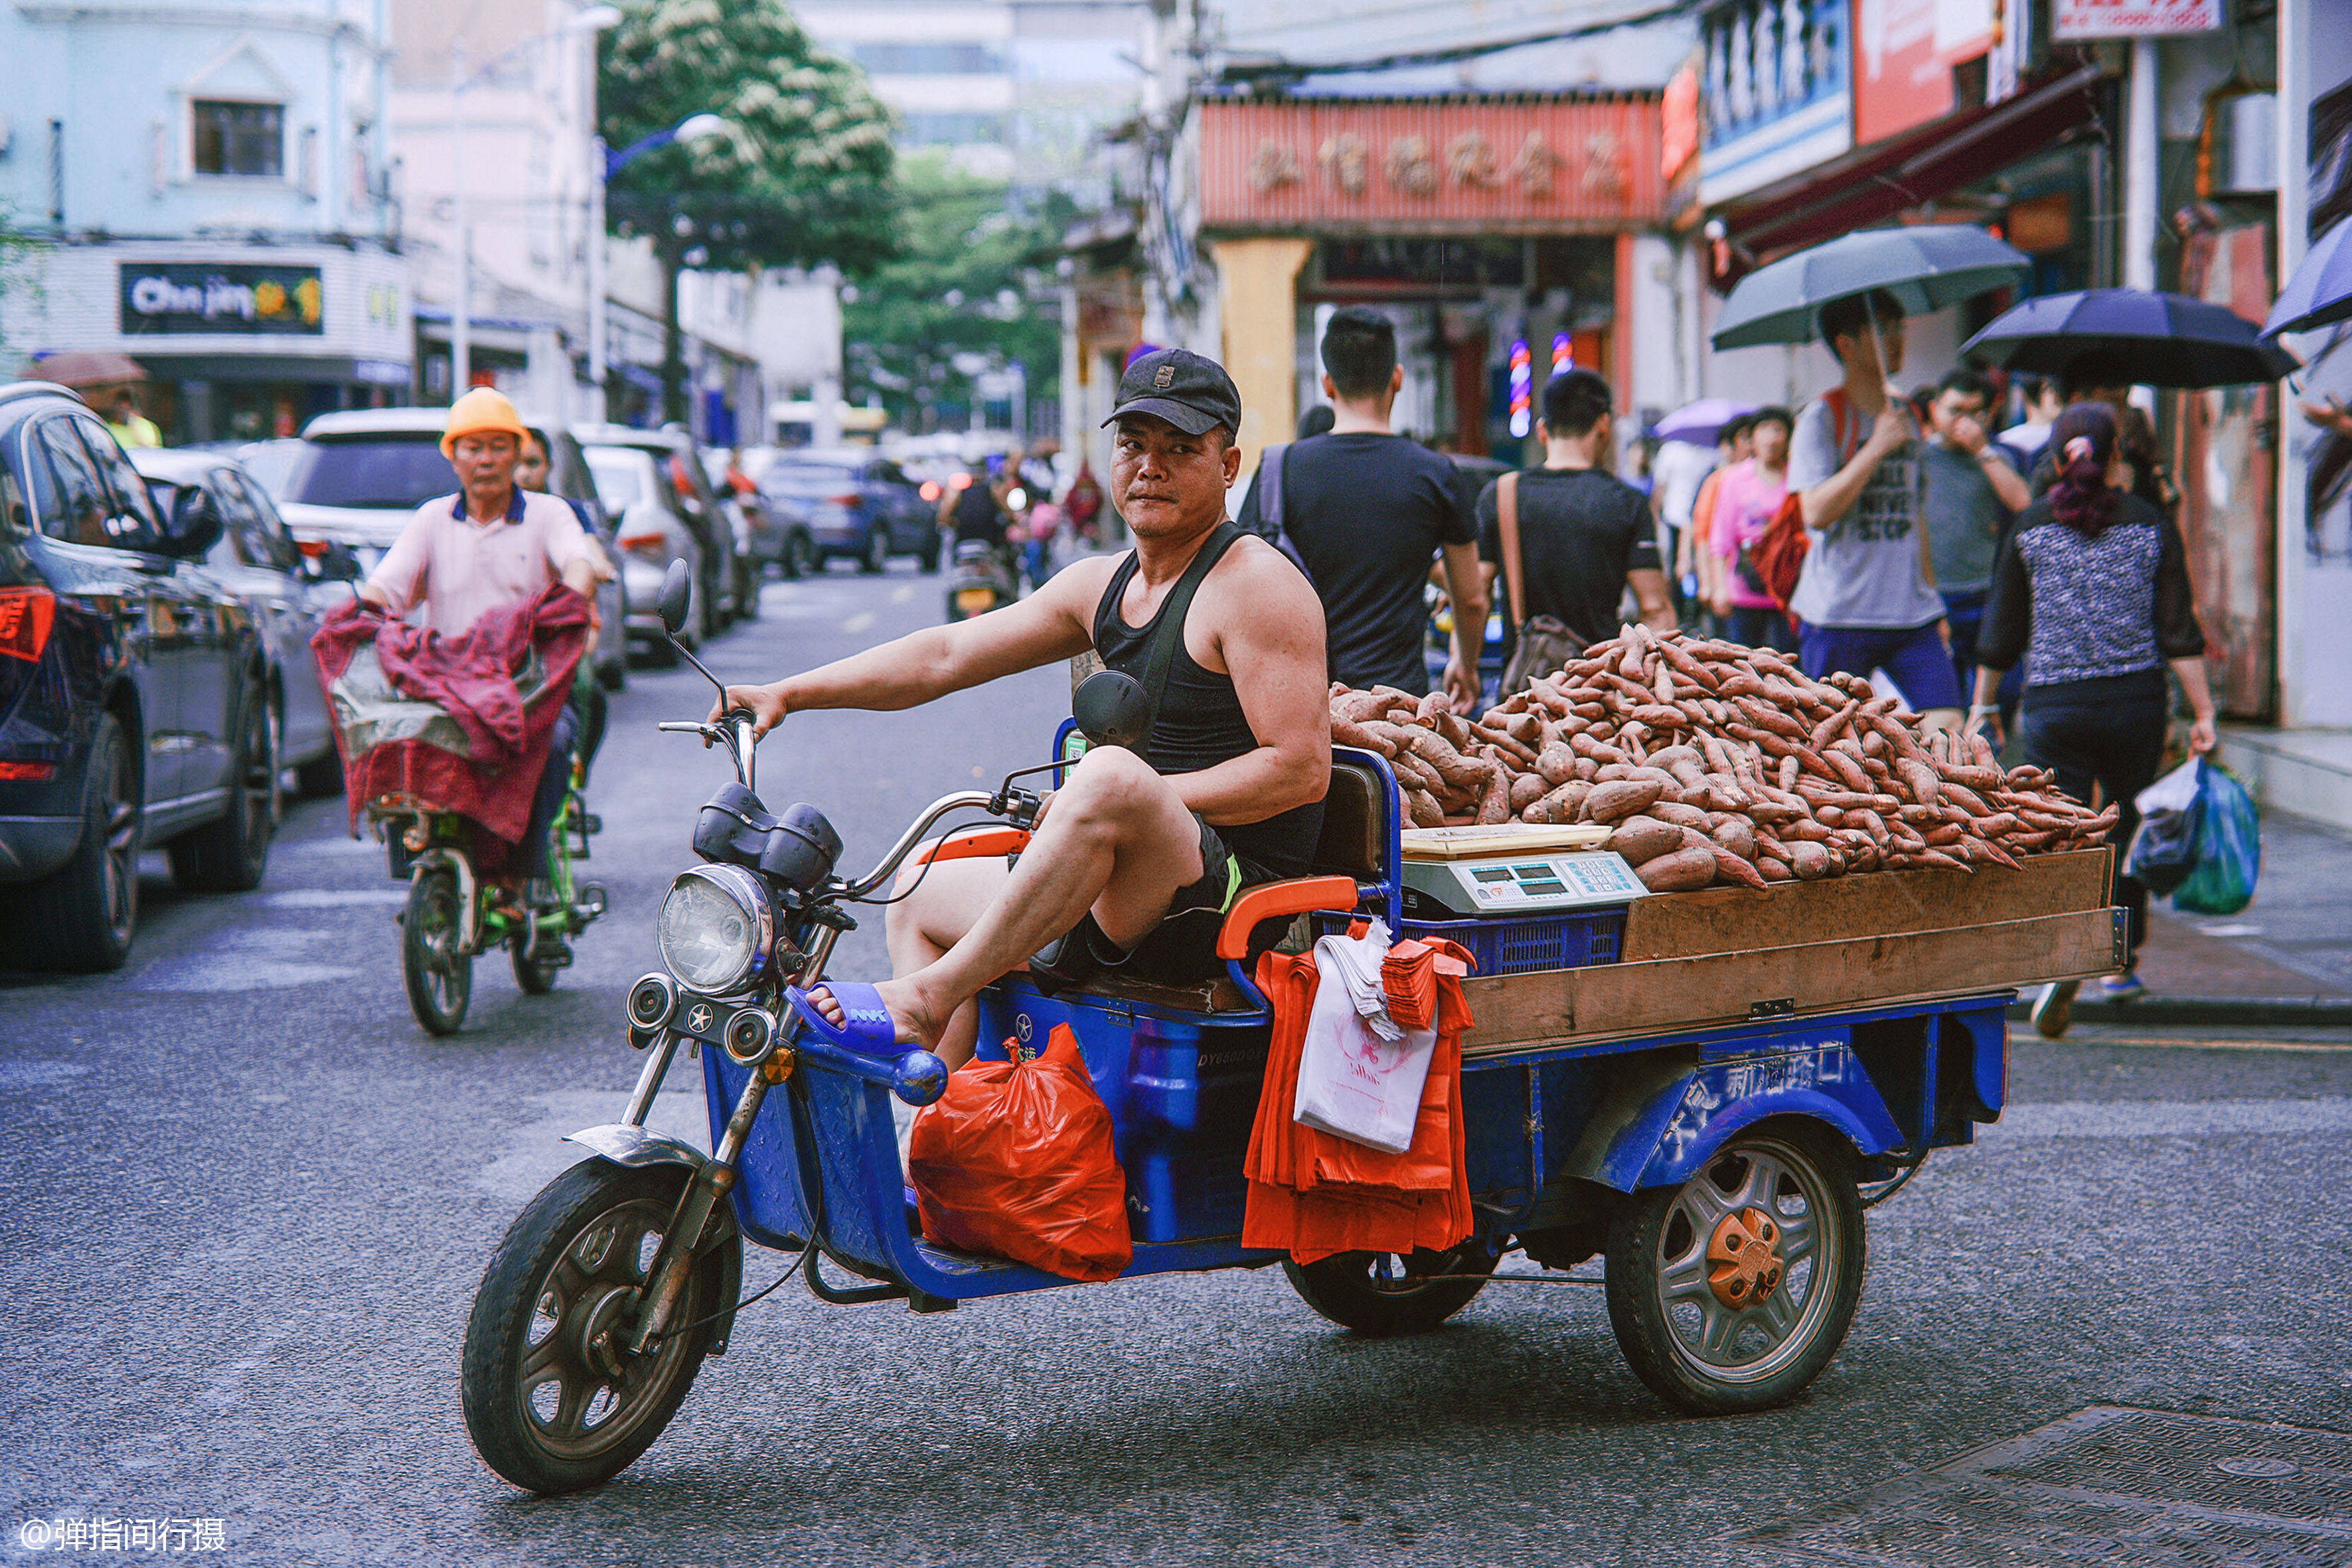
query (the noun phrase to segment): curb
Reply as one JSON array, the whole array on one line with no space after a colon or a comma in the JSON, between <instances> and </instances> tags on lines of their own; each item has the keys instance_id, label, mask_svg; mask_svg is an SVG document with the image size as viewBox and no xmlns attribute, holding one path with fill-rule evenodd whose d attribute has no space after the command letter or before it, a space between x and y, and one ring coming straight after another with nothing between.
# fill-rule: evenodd
<instances>
[{"instance_id":1,"label":"curb","mask_svg":"<svg viewBox=\"0 0 2352 1568\"><path fill-rule=\"evenodd\" d=\"M2287 1026L2352 1027L2352 995L2323 995L2282 997L2174 996L2146 996L2124 1003L2078 996L2071 1010L2074 1022L2104 1024ZM2031 994L2008 1008L2008 1017L2017 1023L2030 1020Z\"/></svg>"}]
</instances>

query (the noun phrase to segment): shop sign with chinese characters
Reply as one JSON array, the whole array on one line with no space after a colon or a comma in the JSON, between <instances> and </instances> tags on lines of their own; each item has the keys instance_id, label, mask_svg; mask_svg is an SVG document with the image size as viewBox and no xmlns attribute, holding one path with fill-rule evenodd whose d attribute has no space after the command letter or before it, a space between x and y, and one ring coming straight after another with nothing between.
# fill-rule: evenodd
<instances>
[{"instance_id":1,"label":"shop sign with chinese characters","mask_svg":"<svg viewBox=\"0 0 2352 1568\"><path fill-rule=\"evenodd\" d=\"M321 274L316 267L267 265L126 261L120 263L120 329L124 336L205 334L320 334L323 333Z\"/></svg>"},{"instance_id":2,"label":"shop sign with chinese characters","mask_svg":"<svg viewBox=\"0 0 2352 1568\"><path fill-rule=\"evenodd\" d=\"M1202 227L1304 231L1528 231L1620 227L1658 222L1664 201L1658 99L1654 93L1503 100L1210 101L1198 109Z\"/></svg>"},{"instance_id":3,"label":"shop sign with chinese characters","mask_svg":"<svg viewBox=\"0 0 2352 1568\"><path fill-rule=\"evenodd\" d=\"M2224 21L2221 0L2053 0L2052 36L2054 41L2064 42L2107 38L2147 37L2198 33L2220 29Z\"/></svg>"}]
</instances>

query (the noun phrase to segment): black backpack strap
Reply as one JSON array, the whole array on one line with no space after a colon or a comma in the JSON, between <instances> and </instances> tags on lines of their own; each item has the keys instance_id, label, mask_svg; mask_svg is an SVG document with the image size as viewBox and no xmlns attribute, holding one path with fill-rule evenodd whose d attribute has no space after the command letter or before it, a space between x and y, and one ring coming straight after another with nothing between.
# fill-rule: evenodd
<instances>
[{"instance_id":1,"label":"black backpack strap","mask_svg":"<svg viewBox=\"0 0 2352 1568\"><path fill-rule=\"evenodd\" d=\"M1202 581L1229 547L1244 531L1230 521L1224 521L1213 531L1171 591L1160 615L1142 682L1151 723L1155 726L1175 652L1181 644L1184 625L1192 603Z\"/></svg>"}]
</instances>

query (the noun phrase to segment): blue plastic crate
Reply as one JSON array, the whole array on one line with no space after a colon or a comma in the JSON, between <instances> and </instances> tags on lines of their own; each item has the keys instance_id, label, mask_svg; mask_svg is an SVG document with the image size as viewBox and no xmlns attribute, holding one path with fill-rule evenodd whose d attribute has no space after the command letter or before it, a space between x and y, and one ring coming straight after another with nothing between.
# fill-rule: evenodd
<instances>
[{"instance_id":1,"label":"blue plastic crate","mask_svg":"<svg viewBox=\"0 0 2352 1568\"><path fill-rule=\"evenodd\" d=\"M1404 920L1395 939L1441 937L1457 942L1476 959L1478 974L1489 976L1613 963L1619 960L1627 907L1613 906L1512 919ZM1318 935L1344 933L1349 921L1339 917L1325 917Z\"/></svg>"}]
</instances>

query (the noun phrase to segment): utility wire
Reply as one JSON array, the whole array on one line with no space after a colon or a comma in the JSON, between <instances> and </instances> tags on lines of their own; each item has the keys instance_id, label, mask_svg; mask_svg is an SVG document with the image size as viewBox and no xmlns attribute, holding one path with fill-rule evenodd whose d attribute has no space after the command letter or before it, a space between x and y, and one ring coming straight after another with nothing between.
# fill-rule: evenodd
<instances>
[{"instance_id":1,"label":"utility wire","mask_svg":"<svg viewBox=\"0 0 2352 1568\"><path fill-rule=\"evenodd\" d=\"M1219 72L1220 79L1230 82L1251 82L1273 79L1293 79L1309 76L1365 72L1454 63L1541 44L1569 41L1696 13L1701 7L1696 0L1673 0L1650 9L1565 28L1505 39L1396 53L1358 60L1319 61L1279 60L1225 64Z\"/></svg>"}]
</instances>

